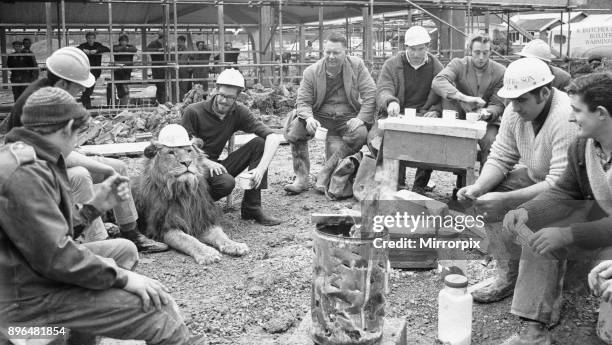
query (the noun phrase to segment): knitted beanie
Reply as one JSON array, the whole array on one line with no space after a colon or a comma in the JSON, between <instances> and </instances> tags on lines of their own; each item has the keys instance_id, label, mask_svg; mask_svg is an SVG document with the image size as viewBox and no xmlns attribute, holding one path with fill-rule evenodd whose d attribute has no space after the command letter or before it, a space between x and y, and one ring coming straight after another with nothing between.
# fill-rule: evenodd
<instances>
[{"instance_id":1,"label":"knitted beanie","mask_svg":"<svg viewBox=\"0 0 612 345\"><path fill-rule=\"evenodd\" d=\"M56 87L44 87L31 94L27 99L24 106L21 121L25 127L36 127L59 124L66 122L72 119L78 119L89 115L87 111L81 104L76 102L73 96L63 89Z\"/></svg>"}]
</instances>

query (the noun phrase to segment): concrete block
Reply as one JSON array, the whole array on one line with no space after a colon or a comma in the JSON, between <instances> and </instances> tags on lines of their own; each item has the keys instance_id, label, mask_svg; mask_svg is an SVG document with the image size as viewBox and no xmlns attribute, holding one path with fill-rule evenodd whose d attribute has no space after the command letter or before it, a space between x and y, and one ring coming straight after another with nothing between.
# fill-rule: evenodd
<instances>
[{"instance_id":1,"label":"concrete block","mask_svg":"<svg viewBox=\"0 0 612 345\"><path fill-rule=\"evenodd\" d=\"M407 341L406 337L407 333L407 324L404 318L384 318L383 334L383 338L380 345L407 345ZM276 343L278 345L285 345L289 344L294 345L316 345L311 339L309 333L312 321L309 313L303 317L302 321L292 334L278 339Z\"/></svg>"}]
</instances>

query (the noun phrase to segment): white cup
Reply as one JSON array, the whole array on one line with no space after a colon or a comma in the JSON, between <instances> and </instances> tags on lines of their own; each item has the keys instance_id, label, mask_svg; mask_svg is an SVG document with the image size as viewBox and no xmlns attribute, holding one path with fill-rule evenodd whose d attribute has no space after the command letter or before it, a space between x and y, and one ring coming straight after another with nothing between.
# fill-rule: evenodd
<instances>
[{"instance_id":1,"label":"white cup","mask_svg":"<svg viewBox=\"0 0 612 345\"><path fill-rule=\"evenodd\" d=\"M479 120L480 116L480 114L476 112L467 112L466 115L466 120L469 122L475 122Z\"/></svg>"},{"instance_id":2,"label":"white cup","mask_svg":"<svg viewBox=\"0 0 612 345\"><path fill-rule=\"evenodd\" d=\"M319 126L316 131L315 134L314 138L318 140L325 141L326 139L328 130L325 128L321 126Z\"/></svg>"},{"instance_id":3,"label":"white cup","mask_svg":"<svg viewBox=\"0 0 612 345\"><path fill-rule=\"evenodd\" d=\"M457 112L453 110L443 110L442 114L442 118L448 120L455 120L456 118Z\"/></svg>"},{"instance_id":4,"label":"white cup","mask_svg":"<svg viewBox=\"0 0 612 345\"><path fill-rule=\"evenodd\" d=\"M253 188L253 174L248 172L246 172L237 176L235 180L238 187L244 190L248 190Z\"/></svg>"},{"instance_id":5,"label":"white cup","mask_svg":"<svg viewBox=\"0 0 612 345\"><path fill-rule=\"evenodd\" d=\"M414 108L405 108L404 111L404 116L407 118L412 118L416 117L416 109Z\"/></svg>"}]
</instances>

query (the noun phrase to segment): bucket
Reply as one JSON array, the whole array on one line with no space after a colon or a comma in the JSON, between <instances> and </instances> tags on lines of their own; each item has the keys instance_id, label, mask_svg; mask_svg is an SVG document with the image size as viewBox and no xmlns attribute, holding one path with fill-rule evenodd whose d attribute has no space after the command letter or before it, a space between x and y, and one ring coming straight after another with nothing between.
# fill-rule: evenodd
<instances>
[{"instance_id":1,"label":"bucket","mask_svg":"<svg viewBox=\"0 0 612 345\"><path fill-rule=\"evenodd\" d=\"M373 238L349 237L351 223L335 223L318 220L317 229L313 232L314 252L313 279L312 285L311 306L312 327L310 331L311 340L319 345L369 345L378 344L382 339L386 287L387 283L387 255L385 249L373 247Z\"/></svg>"}]
</instances>

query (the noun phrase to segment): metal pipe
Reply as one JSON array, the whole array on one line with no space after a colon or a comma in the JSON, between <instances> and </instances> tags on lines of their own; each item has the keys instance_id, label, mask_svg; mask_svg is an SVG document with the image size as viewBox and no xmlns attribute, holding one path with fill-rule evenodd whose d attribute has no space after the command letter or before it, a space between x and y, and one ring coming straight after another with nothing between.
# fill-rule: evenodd
<instances>
[{"instance_id":1,"label":"metal pipe","mask_svg":"<svg viewBox=\"0 0 612 345\"><path fill-rule=\"evenodd\" d=\"M280 30L279 34L280 46L279 53L280 51L280 75L279 86L283 84L283 58L284 54L283 47L284 49L283 40L283 26L282 5L282 1L284 0L279 0L279 26Z\"/></svg>"},{"instance_id":2,"label":"metal pipe","mask_svg":"<svg viewBox=\"0 0 612 345\"><path fill-rule=\"evenodd\" d=\"M47 55L50 55L53 49L52 41L53 33L52 22L51 7L51 3L46 1L45 5L45 9L46 31L46 37Z\"/></svg>"},{"instance_id":3,"label":"metal pipe","mask_svg":"<svg viewBox=\"0 0 612 345\"><path fill-rule=\"evenodd\" d=\"M178 40L178 31L177 24L178 20L177 15L177 5L176 0L173 0L173 14L174 34L176 42L175 45L175 63L176 61L175 74L176 77L175 82L175 86L174 90L175 92L175 97L176 103L181 102L180 96L179 71L180 71L179 66Z\"/></svg>"},{"instance_id":4,"label":"metal pipe","mask_svg":"<svg viewBox=\"0 0 612 345\"><path fill-rule=\"evenodd\" d=\"M69 44L67 32L66 28L65 13L65 0L61 0L61 27L63 39L65 43L65 46L68 46Z\"/></svg>"},{"instance_id":5,"label":"metal pipe","mask_svg":"<svg viewBox=\"0 0 612 345\"><path fill-rule=\"evenodd\" d=\"M219 31L218 30L220 51L219 56L219 62L224 63L225 61L225 33L224 10L224 1L220 0L217 6L218 25Z\"/></svg>"},{"instance_id":6,"label":"metal pipe","mask_svg":"<svg viewBox=\"0 0 612 345\"><path fill-rule=\"evenodd\" d=\"M112 22L113 24L112 17L112 3L108 3L108 14L109 24L108 29L109 27L109 35L110 55L114 62L114 49L112 37ZM115 87L113 87L115 81L114 78L114 71L111 71L111 103L111 107L114 108L115 106L115 95L116 97Z\"/></svg>"}]
</instances>

